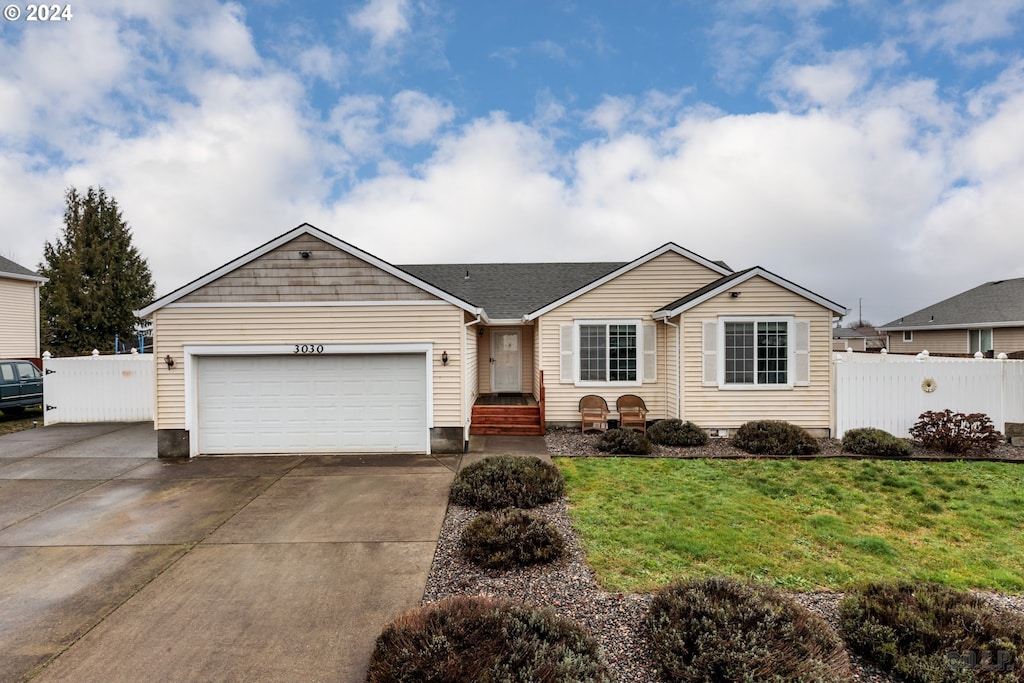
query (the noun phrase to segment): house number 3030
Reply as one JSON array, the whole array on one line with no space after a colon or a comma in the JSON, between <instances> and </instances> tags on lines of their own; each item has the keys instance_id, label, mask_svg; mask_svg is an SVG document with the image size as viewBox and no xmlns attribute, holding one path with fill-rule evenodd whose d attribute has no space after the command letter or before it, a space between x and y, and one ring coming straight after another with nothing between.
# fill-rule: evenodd
<instances>
[{"instance_id":1,"label":"house number 3030","mask_svg":"<svg viewBox=\"0 0 1024 683\"><path fill-rule=\"evenodd\" d=\"M296 344L294 347L294 354L321 354L324 350L324 346L321 344Z\"/></svg>"}]
</instances>

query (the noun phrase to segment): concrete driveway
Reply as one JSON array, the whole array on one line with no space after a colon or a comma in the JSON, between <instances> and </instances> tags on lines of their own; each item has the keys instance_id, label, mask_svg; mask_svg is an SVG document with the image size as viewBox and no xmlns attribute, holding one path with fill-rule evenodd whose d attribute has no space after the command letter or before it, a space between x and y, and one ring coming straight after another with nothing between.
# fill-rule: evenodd
<instances>
[{"instance_id":1,"label":"concrete driveway","mask_svg":"<svg viewBox=\"0 0 1024 683\"><path fill-rule=\"evenodd\" d=\"M436 545L458 456L304 456L199 458L184 462L157 460L152 424L132 425L60 425L0 436L0 681L343 681L362 681L376 634L397 614L419 604Z\"/></svg>"}]
</instances>

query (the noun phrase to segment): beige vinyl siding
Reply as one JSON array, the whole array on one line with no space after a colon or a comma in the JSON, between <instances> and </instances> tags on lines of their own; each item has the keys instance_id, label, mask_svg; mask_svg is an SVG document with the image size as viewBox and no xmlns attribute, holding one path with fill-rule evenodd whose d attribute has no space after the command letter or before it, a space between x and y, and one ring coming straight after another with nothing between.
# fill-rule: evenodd
<instances>
[{"instance_id":1,"label":"beige vinyl siding","mask_svg":"<svg viewBox=\"0 0 1024 683\"><path fill-rule=\"evenodd\" d=\"M993 330L993 344L995 353L1010 353L1024 351L1024 327L1019 327L1015 328L997 328Z\"/></svg>"},{"instance_id":2,"label":"beige vinyl siding","mask_svg":"<svg viewBox=\"0 0 1024 683\"><path fill-rule=\"evenodd\" d=\"M549 312L538 321L541 350L541 368L545 374L547 408L546 417L549 422L579 422L578 402L583 395L596 394L605 398L613 412L616 398L625 394L635 394L643 398L650 412L650 419L665 418L675 403L675 370L667 361L668 352L675 349L675 331L662 323L656 323L657 345L657 378L655 382L634 386L577 386L559 382L560 326L578 319L640 319L641 325L655 324L650 314L679 298L721 277L718 273L674 252L667 252ZM638 348L638 374L643 375L643 348Z\"/></svg>"},{"instance_id":3,"label":"beige vinyl siding","mask_svg":"<svg viewBox=\"0 0 1024 683\"><path fill-rule=\"evenodd\" d=\"M0 358L36 357L40 356L38 344L38 331L37 282L0 278L0 311L2 311L0 326Z\"/></svg>"},{"instance_id":4,"label":"beige vinyl siding","mask_svg":"<svg viewBox=\"0 0 1024 683\"><path fill-rule=\"evenodd\" d=\"M485 394L492 393L490 360L491 356L492 330L497 329L519 329L521 333L522 353L522 394L533 393L536 379L535 375L534 330L533 326L505 328L483 327L484 335L478 338L479 342L478 368L479 394Z\"/></svg>"},{"instance_id":5,"label":"beige vinyl siding","mask_svg":"<svg viewBox=\"0 0 1024 683\"><path fill-rule=\"evenodd\" d=\"M923 350L927 350L932 353L968 354L969 350L969 334L967 329L960 329L956 330L913 330L913 341L904 343L902 331L893 332L889 333L890 353L918 353Z\"/></svg>"},{"instance_id":6,"label":"beige vinyl siding","mask_svg":"<svg viewBox=\"0 0 1024 683\"><path fill-rule=\"evenodd\" d=\"M234 302L393 301L432 300L433 295L339 249L311 235L304 234L219 278L182 298L183 303ZM311 253L308 259L301 258L302 251Z\"/></svg>"},{"instance_id":7,"label":"beige vinyl siding","mask_svg":"<svg viewBox=\"0 0 1024 683\"><path fill-rule=\"evenodd\" d=\"M970 337L968 329L957 329L953 330L913 330L913 342L903 342L903 331L889 332L890 353L918 353L926 349L931 354L970 354ZM993 329L993 349L995 353L1011 353L1024 350L1024 327L1006 328L985 328L979 327L973 329Z\"/></svg>"},{"instance_id":8,"label":"beige vinyl siding","mask_svg":"<svg viewBox=\"0 0 1024 683\"><path fill-rule=\"evenodd\" d=\"M157 360L157 396L155 424L156 429L183 429L185 425L185 404L183 350L184 344L308 343L359 343L432 342L433 398L434 427L462 426L462 357L463 311L447 303L420 305L338 306L174 308L165 308L153 313ZM168 355L176 360L175 368L168 369L161 359ZM447 366L442 366L440 356L446 351L450 360Z\"/></svg>"},{"instance_id":9,"label":"beige vinyl siding","mask_svg":"<svg viewBox=\"0 0 1024 683\"><path fill-rule=\"evenodd\" d=\"M732 299L727 290L683 314L684 344L683 357L684 393L681 419L692 421L704 428L735 428L750 420L770 419L788 421L809 429L829 429L831 422L831 343L832 315L829 310L761 277L755 277L734 287L742 295ZM722 316L793 316L794 320L807 320L810 324L810 386L795 386L790 389L724 389L703 386L702 352L703 348L702 328L704 321L716 321Z\"/></svg>"}]
</instances>

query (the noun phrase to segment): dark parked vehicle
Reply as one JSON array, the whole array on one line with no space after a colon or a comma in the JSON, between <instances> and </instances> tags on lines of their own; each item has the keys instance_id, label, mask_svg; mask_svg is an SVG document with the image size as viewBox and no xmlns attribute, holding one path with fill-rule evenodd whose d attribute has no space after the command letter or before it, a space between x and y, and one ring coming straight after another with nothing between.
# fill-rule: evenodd
<instances>
[{"instance_id":1,"label":"dark parked vehicle","mask_svg":"<svg viewBox=\"0 0 1024 683\"><path fill-rule=\"evenodd\" d=\"M28 361L12 360L0 360L0 409L7 415L16 415L24 412L25 408L41 406L43 402L43 383L42 374L34 364Z\"/></svg>"}]
</instances>

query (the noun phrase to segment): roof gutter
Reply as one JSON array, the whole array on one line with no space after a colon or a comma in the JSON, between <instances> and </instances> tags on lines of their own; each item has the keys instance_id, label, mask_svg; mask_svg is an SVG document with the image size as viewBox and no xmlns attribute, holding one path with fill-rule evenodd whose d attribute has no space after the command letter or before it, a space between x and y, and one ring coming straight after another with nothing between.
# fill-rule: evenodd
<instances>
[{"instance_id":1,"label":"roof gutter","mask_svg":"<svg viewBox=\"0 0 1024 683\"><path fill-rule=\"evenodd\" d=\"M1002 321L1000 322L985 322L948 324L910 325L887 326L877 328L879 332L901 331L905 331L949 330L991 328L1024 327L1024 321Z\"/></svg>"}]
</instances>

